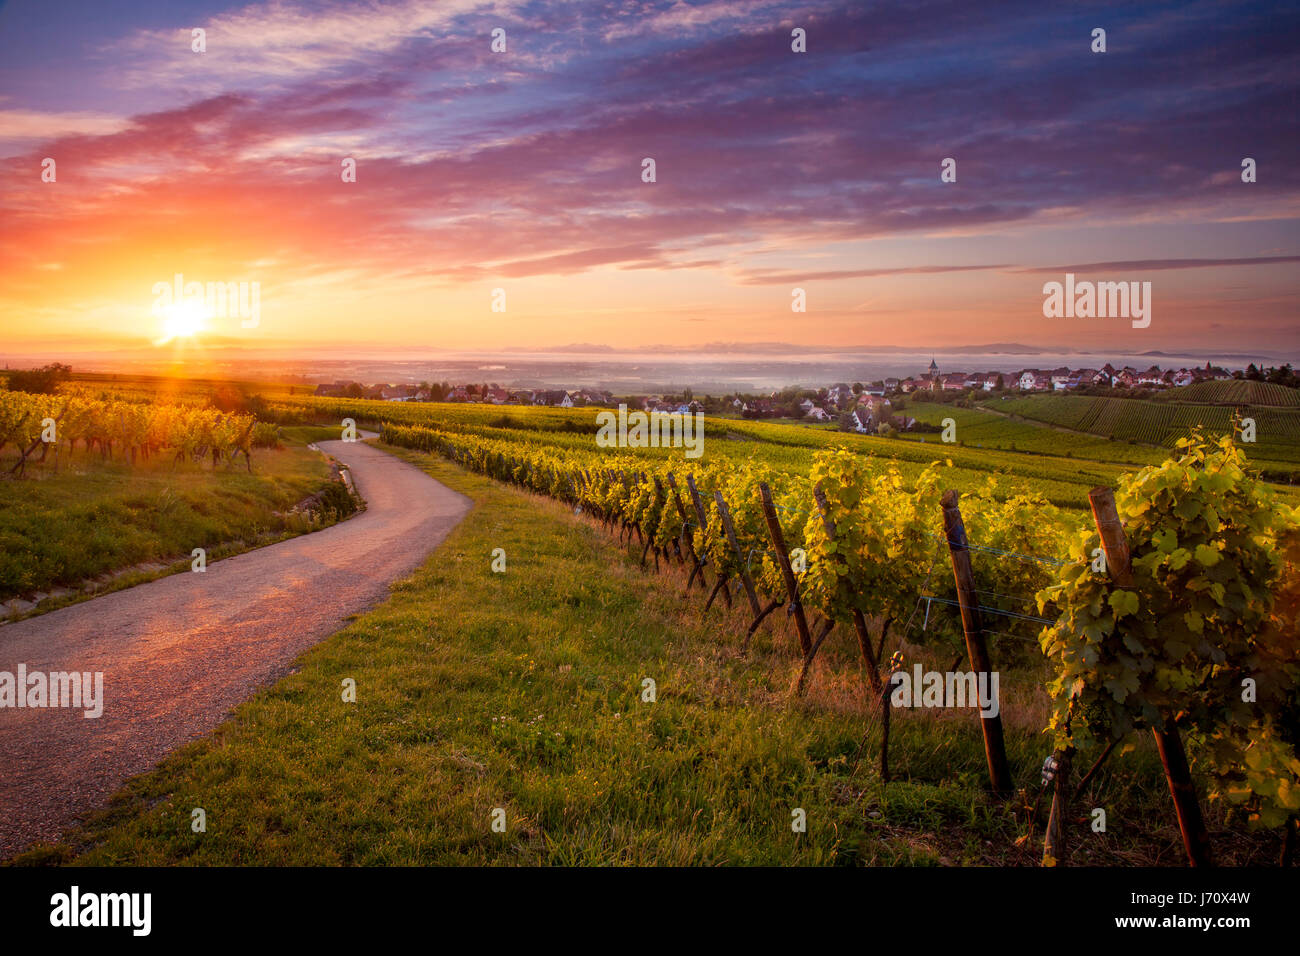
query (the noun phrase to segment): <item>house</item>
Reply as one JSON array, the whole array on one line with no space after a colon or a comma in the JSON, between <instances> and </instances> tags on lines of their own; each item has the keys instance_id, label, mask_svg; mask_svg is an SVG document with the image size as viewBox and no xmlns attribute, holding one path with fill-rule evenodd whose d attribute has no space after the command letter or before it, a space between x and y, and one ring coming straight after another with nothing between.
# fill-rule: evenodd
<instances>
[{"instance_id":1,"label":"house","mask_svg":"<svg viewBox=\"0 0 1300 956\"><path fill-rule=\"evenodd\" d=\"M832 416L826 412L823 408L815 406L806 413L806 417L819 422L823 422L831 420Z\"/></svg>"},{"instance_id":2,"label":"house","mask_svg":"<svg viewBox=\"0 0 1300 956\"><path fill-rule=\"evenodd\" d=\"M1109 386L1112 384L1114 377L1117 373L1113 366L1108 363L1092 377L1092 384L1100 386Z\"/></svg>"},{"instance_id":3,"label":"house","mask_svg":"<svg viewBox=\"0 0 1300 956\"><path fill-rule=\"evenodd\" d=\"M569 393L564 390L545 390L534 393L534 404L556 407L571 408L575 405Z\"/></svg>"},{"instance_id":4,"label":"house","mask_svg":"<svg viewBox=\"0 0 1300 956\"><path fill-rule=\"evenodd\" d=\"M900 389L901 385L900 379L896 378L886 378L883 383L886 391L896 391Z\"/></svg>"},{"instance_id":5,"label":"house","mask_svg":"<svg viewBox=\"0 0 1300 956\"><path fill-rule=\"evenodd\" d=\"M804 414L810 413L813 409L817 407L815 403L810 398L805 398L799 403L799 407Z\"/></svg>"},{"instance_id":6,"label":"house","mask_svg":"<svg viewBox=\"0 0 1300 956\"><path fill-rule=\"evenodd\" d=\"M1017 387L1023 391L1046 391L1052 388L1051 373L1036 369L1028 369L1022 371L1017 377Z\"/></svg>"},{"instance_id":7,"label":"house","mask_svg":"<svg viewBox=\"0 0 1300 956\"><path fill-rule=\"evenodd\" d=\"M1162 373L1158 366L1154 365L1138 375L1137 380L1139 385L1150 386L1160 386L1164 384Z\"/></svg>"},{"instance_id":8,"label":"house","mask_svg":"<svg viewBox=\"0 0 1300 956\"><path fill-rule=\"evenodd\" d=\"M489 388L484 396L485 402L492 404L505 404L510 400L510 395L508 391L502 388L493 386Z\"/></svg>"},{"instance_id":9,"label":"house","mask_svg":"<svg viewBox=\"0 0 1300 956\"><path fill-rule=\"evenodd\" d=\"M967 377L965 373L950 373L940 376L938 382L938 389L946 391L961 391L967 387L966 382Z\"/></svg>"},{"instance_id":10,"label":"house","mask_svg":"<svg viewBox=\"0 0 1300 956\"><path fill-rule=\"evenodd\" d=\"M1184 387L1195 383L1195 374L1184 367L1173 374L1170 384L1175 387Z\"/></svg>"},{"instance_id":11,"label":"house","mask_svg":"<svg viewBox=\"0 0 1300 956\"><path fill-rule=\"evenodd\" d=\"M852 402L854 398L854 394L852 389L847 383L838 383L827 390L828 398L837 405L841 406L845 406Z\"/></svg>"},{"instance_id":12,"label":"house","mask_svg":"<svg viewBox=\"0 0 1300 956\"><path fill-rule=\"evenodd\" d=\"M464 385L459 385L452 388L450 392L446 395L446 400L450 402L466 402L470 400L470 395L468 390Z\"/></svg>"},{"instance_id":13,"label":"house","mask_svg":"<svg viewBox=\"0 0 1300 956\"><path fill-rule=\"evenodd\" d=\"M865 433L873 430L874 420L872 413L862 406L852 412L850 419L850 424L853 429L860 433Z\"/></svg>"},{"instance_id":14,"label":"house","mask_svg":"<svg viewBox=\"0 0 1300 956\"><path fill-rule=\"evenodd\" d=\"M875 414L886 408L890 407L892 403L887 399L868 394L864 394L859 399L858 407L867 409L869 413Z\"/></svg>"},{"instance_id":15,"label":"house","mask_svg":"<svg viewBox=\"0 0 1300 956\"><path fill-rule=\"evenodd\" d=\"M1119 387L1132 388L1138 383L1138 372L1134 369L1127 366L1117 372L1112 378L1112 384Z\"/></svg>"}]
</instances>

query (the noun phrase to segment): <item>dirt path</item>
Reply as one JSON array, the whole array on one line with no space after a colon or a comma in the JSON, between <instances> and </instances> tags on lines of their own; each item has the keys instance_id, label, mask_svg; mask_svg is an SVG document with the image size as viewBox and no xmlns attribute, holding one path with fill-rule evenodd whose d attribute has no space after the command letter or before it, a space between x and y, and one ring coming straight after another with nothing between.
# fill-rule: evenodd
<instances>
[{"instance_id":1,"label":"dirt path","mask_svg":"<svg viewBox=\"0 0 1300 956\"><path fill-rule=\"evenodd\" d=\"M177 747L216 728L234 706L287 673L294 658L343 626L346 618L385 600L390 584L414 570L471 508L471 502L408 464L365 444L330 441L319 446L347 466L368 507L364 513L327 529L209 564L205 573L180 573L0 628L0 672L16 673L21 662L28 672L103 672L103 715L87 720L80 709L0 709L0 859L8 858L36 840L55 840L79 815L101 805L127 778L149 769Z\"/></svg>"}]
</instances>

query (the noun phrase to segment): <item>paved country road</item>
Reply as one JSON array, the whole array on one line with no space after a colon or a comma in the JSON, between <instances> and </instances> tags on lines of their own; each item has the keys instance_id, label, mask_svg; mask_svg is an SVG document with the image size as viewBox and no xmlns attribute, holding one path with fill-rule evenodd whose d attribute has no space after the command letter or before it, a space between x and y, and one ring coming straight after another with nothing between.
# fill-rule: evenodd
<instances>
[{"instance_id":1,"label":"paved country road","mask_svg":"<svg viewBox=\"0 0 1300 956\"><path fill-rule=\"evenodd\" d=\"M36 840L54 840L83 813L103 805L127 778L150 769L176 748L218 726L234 706L289 672L293 659L342 627L347 617L384 601L390 584L413 571L470 509L472 503L405 462L364 444L327 441L319 446L348 467L367 506L365 512L332 527L209 564L205 573L184 572L0 627L0 669L15 675L21 662L29 673L58 671L103 672L103 715L89 720L80 709L0 709L0 859L9 858Z\"/></svg>"}]
</instances>

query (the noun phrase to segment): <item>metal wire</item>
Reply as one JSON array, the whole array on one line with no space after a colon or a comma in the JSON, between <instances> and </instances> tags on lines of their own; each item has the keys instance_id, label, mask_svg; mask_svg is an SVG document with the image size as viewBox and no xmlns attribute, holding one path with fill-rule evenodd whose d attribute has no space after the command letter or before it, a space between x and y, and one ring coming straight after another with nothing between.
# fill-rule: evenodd
<instances>
[{"instance_id":1,"label":"metal wire","mask_svg":"<svg viewBox=\"0 0 1300 956\"><path fill-rule=\"evenodd\" d=\"M1046 624L1056 624L1052 620L989 607L981 606L979 611L1024 620ZM932 601L951 606L960 607L960 603L933 595L922 595L923 600Z\"/></svg>"},{"instance_id":2,"label":"metal wire","mask_svg":"<svg viewBox=\"0 0 1300 956\"><path fill-rule=\"evenodd\" d=\"M1012 557L1023 560L1040 562L1060 566L1064 566L1078 562L1065 561L1057 559L1025 554L1001 549L984 547L967 542L965 546L967 550L993 554L1006 557ZM936 535L925 532L918 533L946 542L951 545L953 544L947 536Z\"/></svg>"}]
</instances>

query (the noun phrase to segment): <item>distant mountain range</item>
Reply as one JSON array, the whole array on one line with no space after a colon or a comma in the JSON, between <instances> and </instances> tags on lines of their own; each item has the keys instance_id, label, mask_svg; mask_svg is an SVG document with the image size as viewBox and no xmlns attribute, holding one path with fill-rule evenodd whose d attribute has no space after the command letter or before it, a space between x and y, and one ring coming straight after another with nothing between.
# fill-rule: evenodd
<instances>
[{"instance_id":1,"label":"distant mountain range","mask_svg":"<svg viewBox=\"0 0 1300 956\"><path fill-rule=\"evenodd\" d=\"M699 356L705 354L768 355L801 355L914 354L931 352L937 355L1092 355L1101 354L1098 350L1067 347L1044 347L1013 343L995 343L937 348L920 346L846 346L812 345L783 342L711 342L698 345L676 345L664 344L644 345L637 348L624 348L588 343L576 343L538 348L512 347L487 351L463 350L470 354L593 354L631 356L640 353L659 355L674 354ZM1234 353L1191 349L1174 353L1158 350L1129 353L1141 357L1183 359L1200 357L1209 361L1276 362L1289 360L1284 354L1265 351Z\"/></svg>"}]
</instances>

